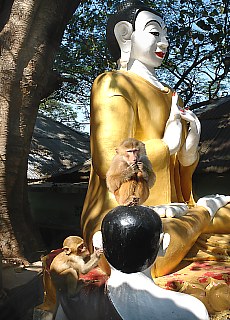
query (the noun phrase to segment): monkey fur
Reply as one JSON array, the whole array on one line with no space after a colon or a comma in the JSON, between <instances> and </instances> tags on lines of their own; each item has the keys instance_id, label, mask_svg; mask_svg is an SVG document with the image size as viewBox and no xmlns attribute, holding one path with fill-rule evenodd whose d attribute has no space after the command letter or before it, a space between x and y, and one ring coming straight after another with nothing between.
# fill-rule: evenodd
<instances>
[{"instance_id":1,"label":"monkey fur","mask_svg":"<svg viewBox=\"0 0 230 320\"><path fill-rule=\"evenodd\" d=\"M124 140L116 150L116 154L112 160L110 167L106 175L106 183L109 191L113 193L119 205L131 206L134 205L140 205L146 201L149 195L149 190L154 184L156 178L154 173L152 167L151 163L147 156L145 147L144 143L140 141L133 138L129 138Z\"/></svg>"},{"instance_id":2,"label":"monkey fur","mask_svg":"<svg viewBox=\"0 0 230 320\"><path fill-rule=\"evenodd\" d=\"M79 274L85 274L97 266L102 251L99 250L90 255L89 251L85 246L82 238L77 236L69 236L64 240L63 245L63 251L56 256L53 260L50 266L50 273L51 279L57 291L66 291L69 296L71 296L75 294L80 283L79 278Z\"/></svg>"}]
</instances>

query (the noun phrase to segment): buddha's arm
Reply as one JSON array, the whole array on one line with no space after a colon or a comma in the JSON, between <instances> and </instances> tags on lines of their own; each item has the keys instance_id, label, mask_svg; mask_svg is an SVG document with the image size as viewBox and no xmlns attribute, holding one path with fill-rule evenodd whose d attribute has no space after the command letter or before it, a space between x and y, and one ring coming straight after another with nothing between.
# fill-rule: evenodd
<instances>
[{"instance_id":1,"label":"buddha's arm","mask_svg":"<svg viewBox=\"0 0 230 320\"><path fill-rule=\"evenodd\" d=\"M175 91L172 96L172 100L171 109L168 121L167 121L163 138L163 140L167 145L169 149L170 155L172 155L178 152L178 158L180 162L183 166L189 166L196 162L198 155L197 149L200 137L201 128L199 120L193 112L189 110L183 110L178 108L178 105L182 106L183 104L182 100L178 96ZM188 123L189 123L189 129L184 141L182 139L182 119ZM181 147L181 141L183 142Z\"/></svg>"},{"instance_id":2,"label":"buddha's arm","mask_svg":"<svg viewBox=\"0 0 230 320\"><path fill-rule=\"evenodd\" d=\"M93 166L97 174L100 178L104 179L111 163L112 158L115 154L115 148L125 139L133 136L134 113L130 102L121 95L114 95L109 97L100 95L100 90L93 97L91 108L91 145Z\"/></svg>"},{"instance_id":3,"label":"buddha's arm","mask_svg":"<svg viewBox=\"0 0 230 320\"><path fill-rule=\"evenodd\" d=\"M96 88L93 92L91 103L91 144L93 167L99 177L105 180L106 173L108 170L112 159L115 154L115 148L125 139L131 137L135 137L136 125L135 112L133 106L134 102L128 97L118 93L110 94L104 89L102 93L100 88ZM145 135L144 134L142 141L146 146L148 156L151 162L155 156L156 149L167 154L167 162L170 158L168 146L160 139L144 139Z\"/></svg>"}]
</instances>

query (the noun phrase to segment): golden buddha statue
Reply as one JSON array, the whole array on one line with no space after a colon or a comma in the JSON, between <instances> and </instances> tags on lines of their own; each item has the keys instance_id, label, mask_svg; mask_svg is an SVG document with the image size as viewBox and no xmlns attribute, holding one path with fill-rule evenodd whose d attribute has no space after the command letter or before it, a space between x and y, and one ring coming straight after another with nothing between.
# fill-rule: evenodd
<instances>
[{"instance_id":1,"label":"golden buddha statue","mask_svg":"<svg viewBox=\"0 0 230 320\"><path fill-rule=\"evenodd\" d=\"M156 177L156 181L144 205L152 207L162 218L165 233L170 234L170 242L164 257L158 257L152 269L152 277L158 277L163 276L175 270L186 256L192 261L196 260L197 251L200 259L217 260L221 257L229 268L230 236L230 213L229 196L218 195L204 197L195 202L192 193L192 175L199 160L198 147L200 132L199 120L190 110L181 110L183 103L171 88L161 83L155 73L155 68L160 66L168 48L167 31L165 24L160 14L139 1L127 1L118 8L118 12L109 18L107 29L107 37L109 48L118 65L118 70L103 73L97 77L93 84L91 96L91 109L90 113L91 129L90 135L92 163L90 179L81 219L84 240L92 249L92 237L101 227L102 220L109 211L118 205L113 194L108 191L105 178L116 148L123 140L131 137L140 140L145 144L148 157L152 164ZM225 234L224 250L218 255L218 247L221 243L217 240L215 247L210 247L207 241L201 242L206 254L202 254L198 239L210 239L208 235L216 234L217 239ZM101 266L109 274L109 267L105 260Z\"/></svg>"}]
</instances>

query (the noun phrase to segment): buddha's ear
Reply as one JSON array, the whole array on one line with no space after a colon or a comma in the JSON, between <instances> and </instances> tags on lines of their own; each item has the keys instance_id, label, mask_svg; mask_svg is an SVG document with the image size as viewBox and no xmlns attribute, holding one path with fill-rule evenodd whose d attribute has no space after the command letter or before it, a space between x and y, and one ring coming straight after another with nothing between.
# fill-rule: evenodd
<instances>
[{"instance_id":1,"label":"buddha's ear","mask_svg":"<svg viewBox=\"0 0 230 320\"><path fill-rule=\"evenodd\" d=\"M133 32L133 28L131 24L127 21L120 21L115 25L114 32L115 36L120 47L121 52L121 56L119 62L121 66L121 69L123 69L127 70L127 65L129 61L130 57L131 45L131 36Z\"/></svg>"}]
</instances>

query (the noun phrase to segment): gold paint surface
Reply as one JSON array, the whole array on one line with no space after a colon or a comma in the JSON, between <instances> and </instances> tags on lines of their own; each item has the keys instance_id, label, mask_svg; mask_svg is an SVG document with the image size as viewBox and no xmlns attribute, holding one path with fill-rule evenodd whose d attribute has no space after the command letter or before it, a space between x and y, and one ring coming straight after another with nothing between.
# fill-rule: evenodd
<instances>
[{"instance_id":1,"label":"gold paint surface","mask_svg":"<svg viewBox=\"0 0 230 320\"><path fill-rule=\"evenodd\" d=\"M188 167L183 167L179 162L176 155L170 156L167 145L162 141L166 123L170 113L172 94L171 89L166 87L163 91L157 88L142 78L130 72L122 71L114 71L101 74L93 83L91 98L91 147L92 165L89 185L82 213L82 222L83 237L88 245L92 250L92 235L100 229L103 218L109 211L118 205L114 197L107 189L105 179L106 173L115 154L115 148L126 138L133 137L145 143L147 154L152 164L156 177L156 183L150 191L150 196L144 204L150 206L175 202L187 203L190 208L185 216L178 218L162 218L164 231L169 233L171 237L170 244L164 257L158 257L152 269L152 277L158 277L157 281L164 281L164 276L182 268L183 263L195 263L195 261L225 259L224 263L228 263L230 245L228 240L223 243L215 234L229 235L230 227L230 204L218 210L214 219L210 223L210 216L205 208L195 206L192 193L192 175L198 162ZM200 283L195 289L188 285L184 285L184 292L198 295L211 311L218 308L206 299L206 293ZM104 256L100 262L100 267L109 274L110 269ZM183 123L183 135L181 144L183 144L187 135L186 123ZM211 284L208 291L213 292L212 297L217 295ZM224 298L220 304L221 308L226 306ZM227 289L222 287L222 292Z\"/></svg>"},{"instance_id":2,"label":"gold paint surface","mask_svg":"<svg viewBox=\"0 0 230 320\"><path fill-rule=\"evenodd\" d=\"M144 204L154 206L152 205L166 204L172 202L186 202L193 206L192 186L191 178L197 163L189 167L182 167L179 162L176 156L170 156L168 147L162 140L169 115L171 106L172 92L170 88L166 88L162 91L144 79L130 72L120 71L114 71L101 74L94 82L91 95L91 135L90 133L91 145L92 166L90 182L82 214L82 222L83 235L87 244L91 247L91 243L92 235L100 229L101 222L106 213L118 205L107 189L105 179L106 173L115 154L115 148L125 139L131 137L138 139L145 143L147 154L152 164L156 177L156 183L150 191L150 196ZM182 142L183 144L186 135L185 124L184 122L184 129Z\"/></svg>"}]
</instances>

